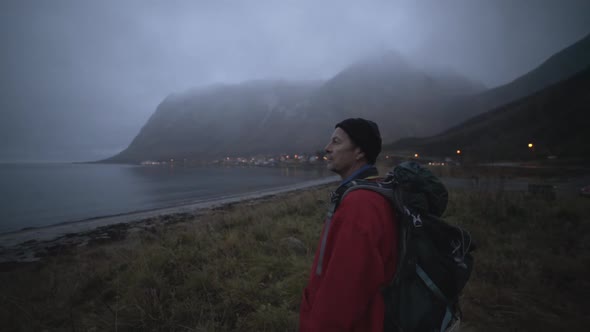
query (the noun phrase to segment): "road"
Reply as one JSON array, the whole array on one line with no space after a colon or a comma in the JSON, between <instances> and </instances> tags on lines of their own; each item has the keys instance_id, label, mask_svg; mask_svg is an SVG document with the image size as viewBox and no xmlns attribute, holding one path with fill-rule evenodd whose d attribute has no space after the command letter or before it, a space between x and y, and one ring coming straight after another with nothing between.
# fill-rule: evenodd
<instances>
[{"instance_id":1,"label":"road","mask_svg":"<svg viewBox=\"0 0 590 332\"><path fill-rule=\"evenodd\" d=\"M528 184L541 184L552 185L557 195L567 195L571 194L578 195L580 188L590 184L590 175L576 177L539 179L515 178L462 178L440 177L444 184L450 189L490 190L495 191L503 190L510 191L528 191Z\"/></svg>"}]
</instances>

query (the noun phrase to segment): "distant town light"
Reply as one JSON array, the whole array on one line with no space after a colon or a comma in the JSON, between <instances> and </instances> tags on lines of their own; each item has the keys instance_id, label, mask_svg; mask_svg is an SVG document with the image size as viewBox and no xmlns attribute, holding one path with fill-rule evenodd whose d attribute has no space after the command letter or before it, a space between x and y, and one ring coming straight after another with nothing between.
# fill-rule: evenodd
<instances>
[{"instance_id":1,"label":"distant town light","mask_svg":"<svg viewBox=\"0 0 590 332\"><path fill-rule=\"evenodd\" d=\"M329 159L325 156L324 155L323 160L327 160Z\"/></svg>"},{"instance_id":2,"label":"distant town light","mask_svg":"<svg viewBox=\"0 0 590 332\"><path fill-rule=\"evenodd\" d=\"M417 153L413 155L415 156L413 157L418 158L419 156L419 154Z\"/></svg>"},{"instance_id":3,"label":"distant town light","mask_svg":"<svg viewBox=\"0 0 590 332\"><path fill-rule=\"evenodd\" d=\"M457 149L459 150L456 150L457 155L458 154L461 154L461 150Z\"/></svg>"},{"instance_id":4,"label":"distant town light","mask_svg":"<svg viewBox=\"0 0 590 332\"><path fill-rule=\"evenodd\" d=\"M533 146L533 143L528 143L528 148L533 148L534 144Z\"/></svg>"}]
</instances>

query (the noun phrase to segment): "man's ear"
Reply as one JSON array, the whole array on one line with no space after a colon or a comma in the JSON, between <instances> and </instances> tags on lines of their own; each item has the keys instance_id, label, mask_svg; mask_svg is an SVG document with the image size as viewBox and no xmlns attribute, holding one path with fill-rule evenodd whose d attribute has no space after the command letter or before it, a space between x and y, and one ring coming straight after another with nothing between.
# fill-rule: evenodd
<instances>
[{"instance_id":1,"label":"man's ear","mask_svg":"<svg viewBox=\"0 0 590 332\"><path fill-rule=\"evenodd\" d=\"M355 150L355 158L357 161L362 159L365 158L365 153L359 148L361 147L357 147Z\"/></svg>"}]
</instances>

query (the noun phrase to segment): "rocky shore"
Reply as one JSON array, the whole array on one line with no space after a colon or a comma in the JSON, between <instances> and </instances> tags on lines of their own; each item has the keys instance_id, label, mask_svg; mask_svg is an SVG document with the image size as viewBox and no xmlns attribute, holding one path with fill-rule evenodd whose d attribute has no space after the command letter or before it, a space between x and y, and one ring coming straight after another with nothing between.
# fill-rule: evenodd
<instances>
[{"instance_id":1,"label":"rocky shore","mask_svg":"<svg viewBox=\"0 0 590 332\"><path fill-rule=\"evenodd\" d=\"M126 238L130 234L143 231L153 231L158 226L194 220L198 220L198 216L214 209L222 209L233 203L263 199L276 199L279 194L325 185L336 182L338 177L329 177L323 179L308 181L294 185L235 195L200 201L185 205L153 210L136 212L112 216L102 217L60 224L47 227L26 229L15 232L0 234L0 264L6 267L14 264L37 261L47 256L55 255L70 250L71 248L97 244Z\"/></svg>"}]
</instances>

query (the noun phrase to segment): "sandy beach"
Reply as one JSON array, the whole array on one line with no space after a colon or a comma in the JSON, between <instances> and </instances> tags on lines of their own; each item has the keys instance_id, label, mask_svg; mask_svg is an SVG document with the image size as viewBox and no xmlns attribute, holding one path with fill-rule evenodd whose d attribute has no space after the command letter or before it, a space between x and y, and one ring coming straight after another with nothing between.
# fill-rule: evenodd
<instances>
[{"instance_id":1,"label":"sandy beach","mask_svg":"<svg viewBox=\"0 0 590 332\"><path fill-rule=\"evenodd\" d=\"M177 222L200 214L205 211L238 202L266 198L285 193L329 184L338 181L338 177L333 176L325 178L303 182L293 185L278 187L247 193L218 197L196 201L192 203L158 209L132 212L117 215L100 217L63 223L44 227L25 229L18 231L0 234L0 263L37 261L45 256L68 247L86 245L92 241L103 241L123 237L123 233L150 228L157 224Z\"/></svg>"}]
</instances>

